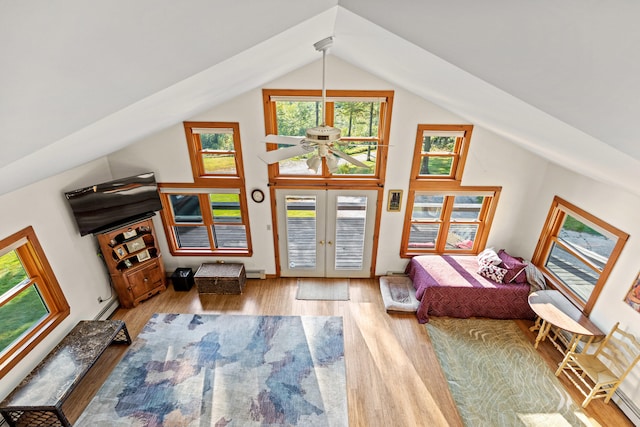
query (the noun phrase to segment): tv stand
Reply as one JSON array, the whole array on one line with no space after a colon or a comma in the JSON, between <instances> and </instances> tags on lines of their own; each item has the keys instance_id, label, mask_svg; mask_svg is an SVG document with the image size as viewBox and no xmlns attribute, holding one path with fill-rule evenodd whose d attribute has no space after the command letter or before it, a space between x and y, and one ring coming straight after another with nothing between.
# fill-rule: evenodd
<instances>
[{"instance_id":1,"label":"tv stand","mask_svg":"<svg viewBox=\"0 0 640 427\"><path fill-rule=\"evenodd\" d=\"M131 308L136 306L142 301L166 289L166 282L165 271L158 245L152 219L149 217L115 227L96 235L100 248L121 306L125 308Z\"/></svg>"}]
</instances>

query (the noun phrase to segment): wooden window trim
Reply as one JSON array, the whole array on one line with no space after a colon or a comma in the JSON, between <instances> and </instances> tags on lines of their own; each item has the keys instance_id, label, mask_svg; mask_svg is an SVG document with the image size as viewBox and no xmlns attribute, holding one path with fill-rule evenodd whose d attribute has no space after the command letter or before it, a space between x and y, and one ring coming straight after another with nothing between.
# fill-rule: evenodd
<instances>
[{"instance_id":1,"label":"wooden window trim","mask_svg":"<svg viewBox=\"0 0 640 427\"><path fill-rule=\"evenodd\" d=\"M411 183L408 193L401 243L400 257L405 258L410 258L414 256L429 254L477 254L485 247L497 207L502 187L484 186L463 187L451 182L431 183L415 181ZM446 238L442 240L440 236L447 232L451 224L459 224L464 222L450 222L450 216L453 209L454 197L447 199L443 205L441 234L438 239L434 248L424 249L409 248L409 242L415 197L418 192L448 193L447 196L452 196L477 193L493 193L489 200L485 199L478 216L478 228L472 249L465 250L459 249L454 251L446 249Z\"/></svg>"},{"instance_id":2,"label":"wooden window trim","mask_svg":"<svg viewBox=\"0 0 640 427\"><path fill-rule=\"evenodd\" d=\"M531 261L540 269L549 285L563 293L572 303L581 309L586 316L590 314L612 270L616 263L629 235L586 211L555 195L551 205ZM557 242L557 236L562 226L565 215L573 212L616 237L617 241L611 253L587 302L582 301L571 289L559 280L544 266L552 247L552 243Z\"/></svg>"},{"instance_id":3,"label":"wooden window trim","mask_svg":"<svg viewBox=\"0 0 640 427\"><path fill-rule=\"evenodd\" d=\"M443 181L450 180L461 182L470 144L473 130L473 125L446 124L419 124L417 128L412 167L411 172L411 176L413 180ZM453 154L443 153L437 153L426 155L422 154L423 131L442 131L446 132L457 131L463 131L465 136L456 138ZM434 176L420 175L420 169L423 157L453 157L451 172L449 175L438 175Z\"/></svg>"},{"instance_id":4,"label":"wooden window trim","mask_svg":"<svg viewBox=\"0 0 640 427\"><path fill-rule=\"evenodd\" d=\"M212 179L219 180L232 180L239 179L243 180L244 175L239 124L236 122L199 122L189 121L183 123L187 143L194 182L205 182ZM227 152L234 154L236 166L236 174L232 175L228 174L207 174L204 169L204 165L201 159L202 153L207 151L202 149L199 136L191 131L195 128L222 129L233 129L234 152ZM220 154L225 153L220 150Z\"/></svg>"},{"instance_id":5,"label":"wooden window trim","mask_svg":"<svg viewBox=\"0 0 640 427\"><path fill-rule=\"evenodd\" d=\"M19 246L16 250L30 279L27 285L21 286L23 290L37 282L37 288L45 303L50 313L46 316L27 333L4 352L0 357L0 379L5 375L16 365L39 343L61 323L70 313L69 305L32 227L29 226L0 241L0 248L5 248L18 242L22 239L26 239L26 244Z\"/></svg>"},{"instance_id":6,"label":"wooden window trim","mask_svg":"<svg viewBox=\"0 0 640 427\"><path fill-rule=\"evenodd\" d=\"M158 183L159 192L163 208L160 212L165 233L171 254L175 256L236 256L247 257L253 255L248 214L248 207L244 185L239 186L240 178L233 181L222 182L214 187L203 188L202 184L194 183ZM207 199L208 195L224 188L239 189L239 199L242 222L230 224L244 226L247 240L247 248L234 250L230 249L221 249L215 248L215 243L212 234L212 225L225 225L230 223L215 222ZM169 195L180 193L181 190L198 196L201 211L203 215L203 221L199 223L177 224L174 220ZM196 249L192 248L185 249L179 248L173 229L175 225L186 226L206 226L211 248Z\"/></svg>"},{"instance_id":7,"label":"wooden window trim","mask_svg":"<svg viewBox=\"0 0 640 427\"><path fill-rule=\"evenodd\" d=\"M322 175L313 176L305 175L280 175L278 171L278 164L267 165L270 185L278 185L293 186L297 185L312 186L321 185L326 187L349 186L356 186L360 188L383 186L386 173L386 166L388 154L388 145L390 130L391 115L393 108L394 91L374 90L326 90L327 98L386 98L386 102L382 104L380 110L379 127L382 131L380 137L372 140L379 140L376 174L370 176L356 175L330 175L323 160ZM322 90L274 89L263 89L263 106L265 125L265 134L277 134L277 122L275 102L270 99L273 97L305 97L322 98ZM333 126L334 110L334 102L327 102L327 111L325 117L325 121L328 126ZM276 149L277 144L266 144L266 150ZM351 137L356 140L364 140L367 138Z\"/></svg>"}]
</instances>

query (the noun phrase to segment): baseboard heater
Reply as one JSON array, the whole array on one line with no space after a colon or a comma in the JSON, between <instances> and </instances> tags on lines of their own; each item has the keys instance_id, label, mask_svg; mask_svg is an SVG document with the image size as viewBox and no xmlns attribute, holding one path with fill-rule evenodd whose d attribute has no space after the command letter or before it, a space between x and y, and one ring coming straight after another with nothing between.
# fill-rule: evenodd
<instances>
[{"instance_id":1,"label":"baseboard heater","mask_svg":"<svg viewBox=\"0 0 640 427\"><path fill-rule=\"evenodd\" d=\"M617 405L625 414L636 426L640 426L640 408L627 396L619 389L614 393L614 395L612 399Z\"/></svg>"},{"instance_id":2,"label":"baseboard heater","mask_svg":"<svg viewBox=\"0 0 640 427\"><path fill-rule=\"evenodd\" d=\"M103 320L108 319L111 314L117 309L119 305L119 301L118 298L112 297L112 298L108 303L94 318L94 320Z\"/></svg>"},{"instance_id":3,"label":"baseboard heater","mask_svg":"<svg viewBox=\"0 0 640 427\"><path fill-rule=\"evenodd\" d=\"M266 277L265 270L247 270L246 273L246 278L251 279L266 279Z\"/></svg>"}]
</instances>

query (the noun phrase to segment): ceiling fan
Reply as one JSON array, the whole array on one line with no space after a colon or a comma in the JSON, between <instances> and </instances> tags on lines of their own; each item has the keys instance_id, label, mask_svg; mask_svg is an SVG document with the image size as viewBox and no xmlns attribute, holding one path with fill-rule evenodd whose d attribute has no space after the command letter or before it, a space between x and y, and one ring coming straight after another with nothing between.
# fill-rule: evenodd
<instances>
[{"instance_id":1,"label":"ceiling fan","mask_svg":"<svg viewBox=\"0 0 640 427\"><path fill-rule=\"evenodd\" d=\"M307 165L311 171L317 172L324 158L330 173L335 173L338 168L338 157L343 159L358 167L370 168L370 166L339 150L336 146L346 146L348 142L340 140L341 136L340 129L326 125L325 121L326 103L326 89L325 85L326 63L326 52L333 42L333 38L331 36L314 43L315 50L323 52L322 98L323 102L323 121L320 126L306 129L306 137L300 137L269 134L264 142L291 146L274 150L258 155L262 160L269 164L276 163L286 159L303 155L317 150L316 154L307 160Z\"/></svg>"}]
</instances>

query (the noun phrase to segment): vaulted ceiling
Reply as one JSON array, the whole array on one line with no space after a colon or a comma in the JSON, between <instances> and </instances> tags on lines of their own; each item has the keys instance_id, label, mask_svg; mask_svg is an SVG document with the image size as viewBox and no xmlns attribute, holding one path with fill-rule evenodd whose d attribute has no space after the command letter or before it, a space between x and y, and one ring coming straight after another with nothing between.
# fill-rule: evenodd
<instances>
[{"instance_id":1,"label":"vaulted ceiling","mask_svg":"<svg viewBox=\"0 0 640 427\"><path fill-rule=\"evenodd\" d=\"M634 140L636 120L640 115L640 31L637 24L640 2L625 0L603 2L595 0L485 0L416 1L408 0L247 0L243 1L201 0L178 2L169 0L103 1L67 0L63 2L0 0L0 195L106 155L155 132L182 121L320 58L311 45L330 34L336 38L330 54L418 95L574 171L640 194L637 184L640 173L640 145Z\"/></svg>"}]
</instances>

